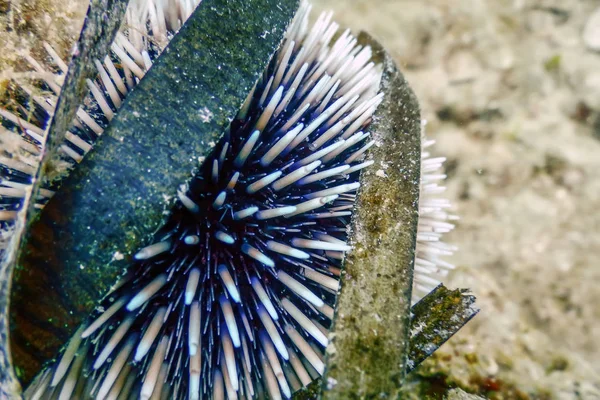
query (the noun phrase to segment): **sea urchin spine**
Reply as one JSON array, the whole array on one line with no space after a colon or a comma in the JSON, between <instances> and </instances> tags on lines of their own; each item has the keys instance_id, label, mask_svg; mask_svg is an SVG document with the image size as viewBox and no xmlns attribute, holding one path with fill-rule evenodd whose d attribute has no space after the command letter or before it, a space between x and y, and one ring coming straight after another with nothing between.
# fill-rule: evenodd
<instances>
[{"instance_id":1,"label":"sea urchin spine","mask_svg":"<svg viewBox=\"0 0 600 400\"><path fill-rule=\"evenodd\" d=\"M436 142L428 138L425 133L426 120L422 123L421 154L421 173L418 226L414 268L414 280L412 296L412 302L415 303L430 292L444 280L450 270L456 267L443 258L451 256L458 248L443 241L443 236L453 230L455 226L452 222L459 218L449 212L453 208L449 200L442 195L447 189L440 184L447 178L444 169L445 157L433 157L429 150Z\"/></svg>"},{"instance_id":2,"label":"sea urchin spine","mask_svg":"<svg viewBox=\"0 0 600 400\"><path fill-rule=\"evenodd\" d=\"M283 44L218 145L191 181L178 192L179 199L166 225L156 234L154 243L138 251L127 274L66 347L60 360L40 377L28 391L35 399L50 394L59 398L215 398L286 398L324 372L324 354L344 253L350 249L345 240L358 186L359 171L370 165L364 153L372 144L366 128L383 95L377 93L381 70L371 61L371 48L359 45L348 30L333 39L339 29L329 13L320 15L311 30L307 29L310 7L304 4L290 27Z\"/></svg>"},{"instance_id":3,"label":"sea urchin spine","mask_svg":"<svg viewBox=\"0 0 600 400\"><path fill-rule=\"evenodd\" d=\"M127 9L124 25L112 44L110 53L102 60L93 60L97 73L96 78L86 80L89 92L87 97L77 111L75 119L65 136L65 141L59 146L58 157L54 158L53 168L58 172L58 176L50 178L35 200L37 208L42 208L53 195L65 169L69 169L81 161L118 111L124 99L144 76L169 42L172 37L189 17L200 0L150 0L141 2L133 0ZM40 161L40 155L44 149L48 126L55 109L67 71L67 65L50 44L44 42L44 47L49 56L47 62L40 62L28 54L24 57L41 83L36 89L14 82L9 83L9 92L19 103L10 109L0 108L0 143L3 151L0 155L0 251L5 248L11 236L17 212L22 208L24 199L35 175Z\"/></svg>"}]
</instances>

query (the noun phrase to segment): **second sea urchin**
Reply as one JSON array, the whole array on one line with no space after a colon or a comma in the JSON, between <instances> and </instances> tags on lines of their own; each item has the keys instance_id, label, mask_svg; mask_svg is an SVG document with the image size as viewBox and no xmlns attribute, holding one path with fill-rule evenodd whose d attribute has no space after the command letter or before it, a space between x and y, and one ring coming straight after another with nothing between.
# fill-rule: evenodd
<instances>
[{"instance_id":1,"label":"second sea urchin","mask_svg":"<svg viewBox=\"0 0 600 400\"><path fill-rule=\"evenodd\" d=\"M371 48L359 45L348 30L332 40L338 29L330 14L321 14L311 29L307 29L309 7L304 6L287 32L286 39L230 127L193 179L178 192L179 200L165 226L155 236L155 242L137 252L127 274L70 342L60 360L40 377L29 391L35 399L54 392L59 398L210 398L286 398L324 372L323 355L339 282L341 260L349 247L345 240L357 189L359 171L372 163L364 160L365 151L374 144L365 130L382 96L377 93L381 71L371 62Z\"/></svg>"}]
</instances>

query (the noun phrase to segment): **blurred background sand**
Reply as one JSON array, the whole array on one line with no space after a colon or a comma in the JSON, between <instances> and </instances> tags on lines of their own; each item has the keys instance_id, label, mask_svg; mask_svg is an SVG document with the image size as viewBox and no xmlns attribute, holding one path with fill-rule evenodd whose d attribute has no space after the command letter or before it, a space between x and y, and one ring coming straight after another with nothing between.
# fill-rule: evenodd
<instances>
[{"instance_id":1,"label":"blurred background sand","mask_svg":"<svg viewBox=\"0 0 600 400\"><path fill-rule=\"evenodd\" d=\"M461 248L452 261L458 266L447 283L452 287L469 287L477 296L481 313L410 378L406 398L442 398L451 386L494 399L600 399L600 268L598 260L600 253L600 47L600 13L598 0L379 0L316 0L315 9L335 9L335 18L344 26L373 33L395 57L420 100L429 135L438 141L435 152L448 157L449 195L462 219L448 240ZM41 54L41 39L48 40L66 57L77 34L88 3L84 0L66 2L53 0L8 2L0 0L1 35L0 80L19 73L16 60L26 51Z\"/></svg>"}]
</instances>

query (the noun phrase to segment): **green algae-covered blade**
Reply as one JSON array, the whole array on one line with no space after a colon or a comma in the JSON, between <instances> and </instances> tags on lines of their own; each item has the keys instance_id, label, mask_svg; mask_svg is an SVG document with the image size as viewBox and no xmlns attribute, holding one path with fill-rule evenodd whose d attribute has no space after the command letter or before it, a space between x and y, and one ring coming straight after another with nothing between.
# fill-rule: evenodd
<instances>
[{"instance_id":1,"label":"green algae-covered blade","mask_svg":"<svg viewBox=\"0 0 600 400\"><path fill-rule=\"evenodd\" d=\"M41 363L53 357L128 265L132 251L147 244L157 228L161 226L179 185L188 181L200 158L207 154L233 118L279 45L297 7L297 0L204 0L131 94L93 149L51 200L31 228L19 260L12 298L12 344L16 366L24 371L23 382L27 382L40 368Z\"/></svg>"},{"instance_id":2,"label":"green algae-covered blade","mask_svg":"<svg viewBox=\"0 0 600 400\"><path fill-rule=\"evenodd\" d=\"M408 358L406 362L407 374L411 372L436 351L443 344L455 334L478 313L479 309L475 305L475 297L467 294L468 289L459 289L451 291L442 285L440 285L411 308L411 326L408 349ZM320 388L323 380L319 379L294 396L294 400L314 399L318 398Z\"/></svg>"},{"instance_id":3,"label":"green algae-covered blade","mask_svg":"<svg viewBox=\"0 0 600 400\"><path fill-rule=\"evenodd\" d=\"M479 310L475 305L475 296L467 294L467 289L448 290L443 284L439 286L413 306L411 310L413 316L411 322L410 341L407 366L407 372L410 372L435 351L477 314Z\"/></svg>"},{"instance_id":4,"label":"green algae-covered blade","mask_svg":"<svg viewBox=\"0 0 600 400\"><path fill-rule=\"evenodd\" d=\"M32 192L27 195L25 199L23 210L18 217L11 245L0 262L0 398L16 398L20 396L20 387L11 364L12 357L9 342L9 302L13 271L22 234L25 228L37 211L34 207L34 201L29 202L29 199L35 199L39 184L43 180L46 161L51 158L52 149L64 139L64 135L73 119L75 113L87 91L85 80L94 74L93 65L90 60L104 57L107 53L110 46L123 19L128 0L92 0L89 7L79 39L74 51L51 124L46 136L46 143L41 165L36 175Z\"/></svg>"},{"instance_id":5,"label":"green algae-covered blade","mask_svg":"<svg viewBox=\"0 0 600 400\"><path fill-rule=\"evenodd\" d=\"M330 335L331 341L327 349L327 365L323 383L322 399L396 398L405 374L414 254L417 227L420 167L420 139L421 131L419 106L416 98L403 76L387 53L374 41L363 34L362 39L373 47L375 56L384 66L381 88L385 96L375 115L369 130L377 144L371 148L369 157L376 163L361 175L361 183L351 228L350 239L353 249L345 258L342 289L337 302L334 324Z\"/></svg>"}]
</instances>

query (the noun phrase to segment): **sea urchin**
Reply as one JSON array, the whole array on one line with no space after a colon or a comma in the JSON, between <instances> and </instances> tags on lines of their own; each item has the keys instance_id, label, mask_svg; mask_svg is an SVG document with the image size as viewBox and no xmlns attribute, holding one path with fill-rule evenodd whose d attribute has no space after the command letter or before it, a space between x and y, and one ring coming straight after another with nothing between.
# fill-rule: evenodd
<instances>
[{"instance_id":1,"label":"sea urchin","mask_svg":"<svg viewBox=\"0 0 600 400\"><path fill-rule=\"evenodd\" d=\"M164 227L155 234L155 242L137 252L129 271L69 343L59 361L36 381L30 391L34 399L53 392L60 398L178 398L286 398L324 372L323 354L331 321L344 252L350 249L345 240L358 186L358 172L372 163L364 159L366 150L374 144L365 130L383 95L377 93L381 71L371 60L370 47L357 45L357 40L347 30L332 40L339 28L328 13L320 16L311 29L307 29L309 8L304 4L289 29L284 42L225 134L190 182L178 191L179 199Z\"/></svg>"},{"instance_id":2,"label":"sea urchin","mask_svg":"<svg viewBox=\"0 0 600 400\"><path fill-rule=\"evenodd\" d=\"M309 5L303 3L282 44L227 131L187 184L179 189L177 202L164 226L155 234L154 243L138 251L127 273L71 339L59 360L44 371L29 388L28 398L286 398L324 372L324 356L345 252L349 250L347 232L359 185L359 172L373 163L364 156L375 143L366 129L383 95L377 93L382 68L371 61L371 48L362 45L347 31L339 33L330 13L322 14L308 30ZM71 166L82 159L119 110L124 98L143 77L196 6L196 1L133 2L127 13L127 28L118 34L108 58L94 61L99 75L86 83L90 91L60 149L62 160ZM18 87L17 94L30 100L13 112L0 109L0 117L9 130L3 130L3 150L28 157L0 158L0 234L8 236L43 147L46 124L56 103L55 95L38 96ZM452 229L447 200L436 198L445 189L436 183L446 177L439 171L443 158L430 158L425 148L432 144L423 138L421 181L413 302L430 291L453 266L440 259L455 249L441 242L441 236ZM27 59L45 79L44 87L57 95L67 66L50 46L45 46L59 74L52 75L31 57ZM41 191L37 202L40 209L53 194L56 185Z\"/></svg>"}]
</instances>

